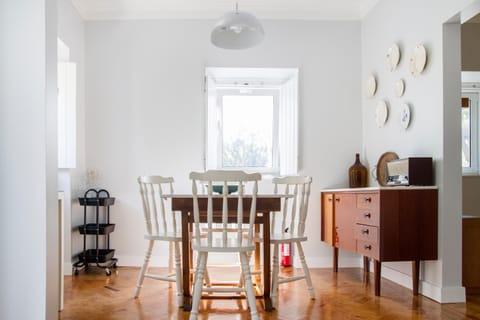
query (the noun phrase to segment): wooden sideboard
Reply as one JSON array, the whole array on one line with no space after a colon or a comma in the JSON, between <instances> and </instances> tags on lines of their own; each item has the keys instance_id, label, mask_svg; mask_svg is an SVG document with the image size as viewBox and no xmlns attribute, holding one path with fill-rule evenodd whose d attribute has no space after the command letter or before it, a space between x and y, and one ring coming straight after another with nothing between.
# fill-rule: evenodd
<instances>
[{"instance_id":1,"label":"wooden sideboard","mask_svg":"<svg viewBox=\"0 0 480 320\"><path fill-rule=\"evenodd\" d=\"M358 253L364 256L364 265L367 269L369 257L374 260L374 273L375 295L380 296L381 262L396 261L412 261L413 294L418 296L419 269L421 260L437 260L438 208L438 192L436 187L390 187L322 190L321 195L321 240L333 246L333 271L338 272L338 249Z\"/></svg>"}]
</instances>

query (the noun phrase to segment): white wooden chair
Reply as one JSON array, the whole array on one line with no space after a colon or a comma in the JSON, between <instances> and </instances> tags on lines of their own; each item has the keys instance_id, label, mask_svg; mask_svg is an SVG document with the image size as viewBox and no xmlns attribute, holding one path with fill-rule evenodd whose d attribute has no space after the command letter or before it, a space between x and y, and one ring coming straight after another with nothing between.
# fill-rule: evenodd
<instances>
[{"instance_id":1,"label":"white wooden chair","mask_svg":"<svg viewBox=\"0 0 480 320\"><path fill-rule=\"evenodd\" d=\"M301 243L307 240L305 233L305 225L308 209L308 204L312 179L311 177L295 176L288 176L290 177L273 178L274 189L274 193L288 195L282 199L282 212L272 214L271 228L272 232L271 237L271 243L274 247L273 252L272 285L271 295L273 307L276 307L278 285L283 283L305 279L307 284L311 299L315 299L315 294L310 274ZM279 277L279 245L296 244L300 261L303 269L303 274L289 277ZM281 220L275 217L280 214Z\"/></svg>"},{"instance_id":2,"label":"white wooden chair","mask_svg":"<svg viewBox=\"0 0 480 320\"><path fill-rule=\"evenodd\" d=\"M254 237L254 222L256 214L256 203L258 188L258 181L262 179L259 173L250 174L240 171L230 171L212 170L204 173L192 172L191 174L194 211L194 226L192 246L197 253L197 270L194 283L192 307L189 319L197 319L200 300L203 292L227 292L246 293L252 319L258 319L255 296L247 254L252 252L255 248ZM238 253L240 258L243 277L244 287L223 287L207 287L203 286L209 252L228 253ZM199 203L202 197L207 199L206 225L200 220ZM223 191L221 195L213 195L212 186L218 184L223 185ZM228 195L227 185L238 185L238 193ZM201 184L206 181L208 185L206 196L200 195ZM244 201L248 201L247 197L251 199L251 207L246 215L244 211ZM232 233L231 224L232 220L229 221L229 217L236 223L237 229ZM214 200L220 206L214 208ZM251 191L247 195L247 191L251 184Z\"/></svg>"},{"instance_id":3,"label":"white wooden chair","mask_svg":"<svg viewBox=\"0 0 480 320\"><path fill-rule=\"evenodd\" d=\"M177 293L177 300L179 305L183 305L182 268L181 267L180 258L181 226L180 221L177 225L177 219L175 213L170 210L170 196L174 194L173 186L174 180L172 177L152 176L142 176L137 179L139 184L146 226L146 233L144 237L148 240L148 247L145 256L144 262L139 274L134 293L135 299L139 296L142 286L145 277L176 283ZM169 246L169 273L165 275L151 273L147 273L150 260L155 241L160 241L167 242ZM174 263L172 260L172 250L174 254Z\"/></svg>"}]
</instances>

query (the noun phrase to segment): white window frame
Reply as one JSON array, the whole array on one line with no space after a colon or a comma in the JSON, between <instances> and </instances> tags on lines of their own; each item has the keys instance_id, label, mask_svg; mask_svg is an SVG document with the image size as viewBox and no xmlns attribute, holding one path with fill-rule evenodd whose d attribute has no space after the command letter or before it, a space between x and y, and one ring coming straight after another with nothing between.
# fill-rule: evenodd
<instances>
[{"instance_id":1,"label":"white window frame","mask_svg":"<svg viewBox=\"0 0 480 320\"><path fill-rule=\"evenodd\" d=\"M274 170L259 170L262 168L242 168L246 171L253 171L267 173L273 175L293 175L298 174L298 69L294 68L219 68L207 67L205 79L206 106L205 131L205 169L233 169L231 168L222 168L218 154L219 150L218 129L219 124L218 101L218 91L228 88L259 89L269 90L278 89L278 130L277 155L273 155L278 160Z\"/></svg>"},{"instance_id":2,"label":"white window frame","mask_svg":"<svg viewBox=\"0 0 480 320\"><path fill-rule=\"evenodd\" d=\"M462 171L463 175L475 175L479 174L480 164L479 165L480 157L479 159L480 141L479 132L480 120L480 112L479 108L480 98L480 83L462 83L462 98L468 98L470 105L470 157L471 155L470 163L470 167L462 167Z\"/></svg>"}]
</instances>

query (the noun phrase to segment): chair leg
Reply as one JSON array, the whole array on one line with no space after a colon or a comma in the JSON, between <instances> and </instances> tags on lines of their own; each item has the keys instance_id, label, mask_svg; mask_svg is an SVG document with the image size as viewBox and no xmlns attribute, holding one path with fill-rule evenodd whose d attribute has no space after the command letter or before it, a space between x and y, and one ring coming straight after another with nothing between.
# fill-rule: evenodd
<instances>
[{"instance_id":1,"label":"chair leg","mask_svg":"<svg viewBox=\"0 0 480 320\"><path fill-rule=\"evenodd\" d=\"M240 257L245 286L245 291L247 296L248 304L250 309L251 319L256 320L258 319L258 315L256 305L255 293L254 292L249 262L246 252L241 252Z\"/></svg>"},{"instance_id":2,"label":"chair leg","mask_svg":"<svg viewBox=\"0 0 480 320\"><path fill-rule=\"evenodd\" d=\"M273 247L273 257L272 262L273 266L272 271L272 282L271 295L272 307L276 309L277 297L278 286L279 276L279 248L278 244L275 243Z\"/></svg>"},{"instance_id":3,"label":"chair leg","mask_svg":"<svg viewBox=\"0 0 480 320\"><path fill-rule=\"evenodd\" d=\"M315 293L309 270L307 265L304 253L302 246L300 242L297 242L297 247L299 255L300 260L303 268L303 270L307 284L308 289L310 293L311 300L315 299Z\"/></svg>"},{"instance_id":4,"label":"chair leg","mask_svg":"<svg viewBox=\"0 0 480 320\"><path fill-rule=\"evenodd\" d=\"M210 277L208 270L208 267L206 267L205 270L204 279L204 283L206 287L212 287ZM195 267L192 267L191 271L194 275L196 273L198 269L198 264L199 260L196 256L199 255L192 252L192 254L193 254L197 255L194 257L193 256L193 261L196 261L196 263ZM191 266L193 266L193 263L191 263ZM192 283L194 281L193 279Z\"/></svg>"},{"instance_id":5,"label":"chair leg","mask_svg":"<svg viewBox=\"0 0 480 320\"><path fill-rule=\"evenodd\" d=\"M175 263L176 287L177 291L177 299L179 306L183 306L183 292L182 271L181 265L180 250L180 245L179 241L174 243Z\"/></svg>"},{"instance_id":6,"label":"chair leg","mask_svg":"<svg viewBox=\"0 0 480 320\"><path fill-rule=\"evenodd\" d=\"M170 241L169 244L169 251L168 270L168 274L170 274L173 272L174 268L175 250L175 245L173 241ZM172 287L172 283L170 281L169 286L170 289Z\"/></svg>"},{"instance_id":7,"label":"chair leg","mask_svg":"<svg viewBox=\"0 0 480 320\"><path fill-rule=\"evenodd\" d=\"M211 287L211 283L209 274L208 269L208 267L206 267L205 270L204 278L204 282L206 287Z\"/></svg>"},{"instance_id":8,"label":"chair leg","mask_svg":"<svg viewBox=\"0 0 480 320\"><path fill-rule=\"evenodd\" d=\"M245 283L244 285L244 278L243 271L244 270L240 269L240 276L238 284L239 289L240 288L244 287ZM249 265L250 264L251 256L252 256L251 252L247 252L246 254Z\"/></svg>"},{"instance_id":9,"label":"chair leg","mask_svg":"<svg viewBox=\"0 0 480 320\"><path fill-rule=\"evenodd\" d=\"M194 285L193 292L192 306L189 319L192 320L196 320L198 316L198 312L200 300L202 293L203 284L204 278L204 273L206 268L207 252L199 252L197 267L197 270L195 276L195 281Z\"/></svg>"},{"instance_id":10,"label":"chair leg","mask_svg":"<svg viewBox=\"0 0 480 320\"><path fill-rule=\"evenodd\" d=\"M134 293L134 298L136 298L139 296L144 279L144 276L148 268L148 267L154 244L154 240L150 240L148 245L143 264L138 277Z\"/></svg>"}]
</instances>

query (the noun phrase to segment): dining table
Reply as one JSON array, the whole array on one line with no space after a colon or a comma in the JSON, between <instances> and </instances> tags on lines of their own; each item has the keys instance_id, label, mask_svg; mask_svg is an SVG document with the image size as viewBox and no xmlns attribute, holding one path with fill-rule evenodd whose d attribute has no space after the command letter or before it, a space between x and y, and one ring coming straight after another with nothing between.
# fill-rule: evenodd
<instances>
[{"instance_id":1,"label":"dining table","mask_svg":"<svg viewBox=\"0 0 480 320\"><path fill-rule=\"evenodd\" d=\"M280 211L282 195L266 194L258 194L256 200L255 232L259 232L262 225L261 231L262 240L256 242L255 255L255 270L260 270L260 246L263 245L263 292L260 296L264 302L264 309L269 312L273 309L270 295L271 285L270 220L270 213ZM190 274L192 260L191 243L191 227L194 222L193 213L193 195L176 195L172 196L171 206L173 211L177 211L181 212L182 252L183 305L183 309L186 311L191 311L192 295L192 280ZM200 222L206 222L208 197L201 194L198 198L200 218ZM213 222L221 222L222 200L222 196L218 195L213 197L212 203L214 212L221 213L216 215L218 220ZM234 223L236 219L236 211L238 200L235 196L228 199L228 207L233 208L229 214L229 223ZM243 200L243 204L245 219L249 218L252 196L245 196Z\"/></svg>"}]
</instances>

